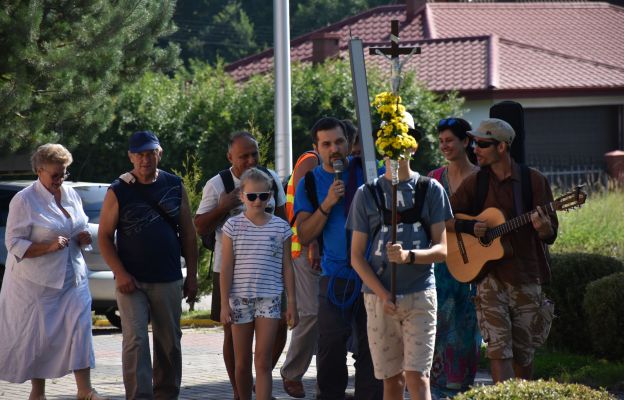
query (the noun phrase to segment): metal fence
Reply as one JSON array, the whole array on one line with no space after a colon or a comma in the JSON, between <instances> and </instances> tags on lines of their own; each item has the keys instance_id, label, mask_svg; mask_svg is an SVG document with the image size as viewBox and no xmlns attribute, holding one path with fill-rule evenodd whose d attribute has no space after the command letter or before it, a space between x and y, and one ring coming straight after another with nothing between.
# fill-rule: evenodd
<instances>
[{"instance_id":1,"label":"metal fence","mask_svg":"<svg viewBox=\"0 0 624 400\"><path fill-rule=\"evenodd\" d=\"M609 176L606 171L606 167L604 162L597 161L583 162L573 162L565 163L540 160L530 160L528 164L532 167L538 169L541 173L547 177L552 187L561 191L566 191L577 185L586 185L586 190L590 191L594 189L600 190L606 188L609 183Z\"/></svg>"}]
</instances>

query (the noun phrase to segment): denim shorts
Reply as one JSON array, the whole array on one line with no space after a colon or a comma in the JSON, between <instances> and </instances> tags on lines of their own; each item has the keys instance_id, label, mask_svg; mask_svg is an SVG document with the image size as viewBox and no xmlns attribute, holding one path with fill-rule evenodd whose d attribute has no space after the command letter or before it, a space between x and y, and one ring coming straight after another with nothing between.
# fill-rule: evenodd
<instances>
[{"instance_id":1,"label":"denim shorts","mask_svg":"<svg viewBox=\"0 0 624 400\"><path fill-rule=\"evenodd\" d=\"M229 301L232 312L232 323L237 324L242 324L251 322L257 318L266 318L281 319L281 295L277 296L269 297L245 298L230 298Z\"/></svg>"}]
</instances>

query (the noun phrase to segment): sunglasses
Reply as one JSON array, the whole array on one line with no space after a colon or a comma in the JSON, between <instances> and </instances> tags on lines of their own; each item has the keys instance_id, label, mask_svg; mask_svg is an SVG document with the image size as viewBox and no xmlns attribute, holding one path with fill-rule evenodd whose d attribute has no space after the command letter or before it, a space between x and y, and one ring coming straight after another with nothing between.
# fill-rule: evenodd
<instances>
[{"instance_id":1,"label":"sunglasses","mask_svg":"<svg viewBox=\"0 0 624 400\"><path fill-rule=\"evenodd\" d=\"M457 119L455 118L446 118L439 121L438 126L440 128L446 126L453 126L456 122L457 124Z\"/></svg>"},{"instance_id":2,"label":"sunglasses","mask_svg":"<svg viewBox=\"0 0 624 400\"><path fill-rule=\"evenodd\" d=\"M67 180L65 179L69 178L70 174L69 172L65 172L62 174L55 173L55 174L50 173L49 171L44 168L41 169L47 172L50 177L53 181L62 180Z\"/></svg>"},{"instance_id":3,"label":"sunglasses","mask_svg":"<svg viewBox=\"0 0 624 400\"><path fill-rule=\"evenodd\" d=\"M271 194L270 192L266 192L252 193L243 192L243 193L246 197L248 201L253 202L259 197L260 201L264 201L268 200Z\"/></svg>"},{"instance_id":4,"label":"sunglasses","mask_svg":"<svg viewBox=\"0 0 624 400\"><path fill-rule=\"evenodd\" d=\"M472 141L471 145L474 150L477 147L484 149L498 144L500 142L495 140L493 141Z\"/></svg>"}]
</instances>

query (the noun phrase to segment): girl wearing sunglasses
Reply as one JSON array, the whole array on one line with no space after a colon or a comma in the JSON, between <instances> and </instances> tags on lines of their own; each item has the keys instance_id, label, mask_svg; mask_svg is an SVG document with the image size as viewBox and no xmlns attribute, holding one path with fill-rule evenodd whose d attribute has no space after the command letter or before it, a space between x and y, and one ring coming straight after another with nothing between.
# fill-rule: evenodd
<instances>
[{"instance_id":1,"label":"girl wearing sunglasses","mask_svg":"<svg viewBox=\"0 0 624 400\"><path fill-rule=\"evenodd\" d=\"M251 399L253 381L252 370L252 355L255 351L256 385L256 399L271 399L272 385L272 349L281 316L281 296L285 286L287 297L286 319L291 329L298 324L294 276L291 257L291 228L286 221L264 211L271 196L271 178L257 168L251 168L241 175L240 197L245 209L243 213L228 219L223 227L222 250L222 266L220 279L221 293L221 323L232 324L238 398L242 400ZM256 347L252 353L254 334L256 339Z\"/></svg>"},{"instance_id":2,"label":"girl wearing sunglasses","mask_svg":"<svg viewBox=\"0 0 624 400\"><path fill-rule=\"evenodd\" d=\"M438 304L436 341L434 351L433 367L431 371L431 387L433 398L452 397L459 392L467 390L474 382L481 342L473 301L474 289L468 284L459 283L451 276L445 263L436 263L435 274ZM430 177L437 179L445 189L449 197L460 185L465 178L479 169L476 165L476 159L468 132L472 128L466 120L459 118L446 118L439 122L437 128L439 136L439 149L447 160L448 164L429 173Z\"/></svg>"}]
</instances>

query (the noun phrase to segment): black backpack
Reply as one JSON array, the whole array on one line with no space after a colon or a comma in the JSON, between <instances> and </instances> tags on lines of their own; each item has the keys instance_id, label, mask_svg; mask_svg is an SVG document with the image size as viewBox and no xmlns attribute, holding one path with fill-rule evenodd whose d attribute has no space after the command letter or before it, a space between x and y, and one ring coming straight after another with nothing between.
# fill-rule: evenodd
<instances>
[{"instance_id":1,"label":"black backpack","mask_svg":"<svg viewBox=\"0 0 624 400\"><path fill-rule=\"evenodd\" d=\"M229 168L224 170L223 170L218 173L224 185L225 192L226 194L232 192L235 188L232 174ZM209 250L214 251L216 242L216 231L211 232L201 236L202 245ZM255 167L267 174L271 178L272 182L272 188L274 196L275 201L277 202L278 192L278 187L276 182L272 175L267 168L261 166Z\"/></svg>"},{"instance_id":2,"label":"black backpack","mask_svg":"<svg viewBox=\"0 0 624 400\"><path fill-rule=\"evenodd\" d=\"M403 211L397 212L397 223L412 223L420 222L424 229L428 240L432 239L429 224L425 223L422 218L422 211L431 178L423 176L419 176L414 193L414 199L413 206L409 209ZM370 192L375 202L376 206L382 217L382 223L375 228L369 239L372 241L381 228L382 224L388 226L392 226L392 212L385 207L384 196L381 187L377 184L378 180L376 180L371 184L364 185Z\"/></svg>"}]
</instances>

